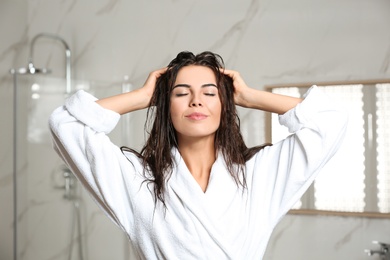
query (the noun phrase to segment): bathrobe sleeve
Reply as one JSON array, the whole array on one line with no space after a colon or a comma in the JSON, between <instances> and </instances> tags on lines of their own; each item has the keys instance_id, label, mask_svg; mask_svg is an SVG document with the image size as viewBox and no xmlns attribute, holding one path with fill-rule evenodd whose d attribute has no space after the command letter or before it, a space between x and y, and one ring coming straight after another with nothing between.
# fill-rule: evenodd
<instances>
[{"instance_id":1,"label":"bathrobe sleeve","mask_svg":"<svg viewBox=\"0 0 390 260\"><path fill-rule=\"evenodd\" d=\"M77 92L66 100L65 105L56 109L52 114L49 120L49 124L51 131L55 150L84 186L92 195L98 204L109 217L119 226L128 233L133 221L133 206L132 199L136 194L143 180L138 173L142 173L141 167L138 159L134 156L130 154L128 156L132 163L123 155L120 149L112 143L107 135L116 125L119 121L120 115L112 111L102 107L95 102L97 99L83 90Z\"/></svg>"},{"instance_id":2,"label":"bathrobe sleeve","mask_svg":"<svg viewBox=\"0 0 390 260\"><path fill-rule=\"evenodd\" d=\"M267 210L269 220L275 223L297 202L313 181L322 168L332 157L338 149L346 132L347 118L347 114L345 108L340 104L334 102L317 87L313 85L305 95L303 101L294 108L284 114L279 116L279 122L283 125L287 127L292 134L285 139L260 151L251 161L248 165L248 172L251 184L253 188L253 195L255 203L254 207L259 211Z\"/></svg>"}]
</instances>

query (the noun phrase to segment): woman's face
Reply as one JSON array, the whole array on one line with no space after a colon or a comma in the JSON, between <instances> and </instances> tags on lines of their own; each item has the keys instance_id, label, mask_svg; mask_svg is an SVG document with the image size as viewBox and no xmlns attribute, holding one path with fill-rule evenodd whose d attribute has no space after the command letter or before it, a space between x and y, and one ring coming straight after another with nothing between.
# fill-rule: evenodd
<instances>
[{"instance_id":1,"label":"woman's face","mask_svg":"<svg viewBox=\"0 0 390 260\"><path fill-rule=\"evenodd\" d=\"M171 119L179 140L186 137L196 138L203 137L213 137L220 124L221 110L221 103L217 86L216 78L213 72L210 68L203 66L190 65L182 68L179 71L171 93L170 102L170 109Z\"/></svg>"}]
</instances>

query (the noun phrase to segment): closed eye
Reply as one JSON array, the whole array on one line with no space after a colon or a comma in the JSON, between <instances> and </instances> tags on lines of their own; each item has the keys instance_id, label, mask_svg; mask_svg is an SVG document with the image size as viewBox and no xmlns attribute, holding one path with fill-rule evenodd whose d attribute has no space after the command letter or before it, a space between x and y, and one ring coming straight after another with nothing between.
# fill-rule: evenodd
<instances>
[{"instance_id":1,"label":"closed eye","mask_svg":"<svg viewBox=\"0 0 390 260\"><path fill-rule=\"evenodd\" d=\"M216 96L216 94L214 93L206 93L203 95L210 96Z\"/></svg>"},{"instance_id":2,"label":"closed eye","mask_svg":"<svg viewBox=\"0 0 390 260\"><path fill-rule=\"evenodd\" d=\"M188 95L188 93L179 93L175 94L176 97L180 97Z\"/></svg>"}]
</instances>

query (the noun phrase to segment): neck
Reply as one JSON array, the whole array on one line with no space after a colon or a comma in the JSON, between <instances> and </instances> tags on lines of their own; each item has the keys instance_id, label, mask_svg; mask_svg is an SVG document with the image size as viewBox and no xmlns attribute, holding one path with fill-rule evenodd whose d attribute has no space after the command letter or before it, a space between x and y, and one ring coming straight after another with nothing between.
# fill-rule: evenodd
<instances>
[{"instance_id":1,"label":"neck","mask_svg":"<svg viewBox=\"0 0 390 260\"><path fill-rule=\"evenodd\" d=\"M206 191L207 187L212 166L216 159L216 154L214 142L214 137L207 137L205 138L186 138L179 141L179 151L189 170L204 192Z\"/></svg>"}]
</instances>

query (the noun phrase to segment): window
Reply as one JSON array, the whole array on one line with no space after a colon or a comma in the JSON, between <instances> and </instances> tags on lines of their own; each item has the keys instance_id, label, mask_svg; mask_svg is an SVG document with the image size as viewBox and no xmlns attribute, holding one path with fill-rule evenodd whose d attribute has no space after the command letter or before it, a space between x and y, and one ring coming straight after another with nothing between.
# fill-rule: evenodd
<instances>
[{"instance_id":1,"label":"window","mask_svg":"<svg viewBox=\"0 0 390 260\"><path fill-rule=\"evenodd\" d=\"M320 84L319 88L334 99L338 100L343 103L349 112L349 122L345 140L337 153L321 172L313 184L299 202L295 205L294 209L311 209L329 211L354 212L367 212L390 213L390 132L385 130L390 127L390 83L346 83L342 84ZM279 125L277 115L271 115L271 141L274 143L284 138L289 134L286 128ZM271 87L269 89L274 93L300 97L308 90L309 86Z\"/></svg>"},{"instance_id":2,"label":"window","mask_svg":"<svg viewBox=\"0 0 390 260\"><path fill-rule=\"evenodd\" d=\"M385 213L390 212L390 134L388 130L387 130L390 126L390 84L376 84L376 105L377 109L376 114L377 118L376 123L377 130L376 132L377 136L376 140L377 164L378 186L378 205L379 211Z\"/></svg>"}]
</instances>

